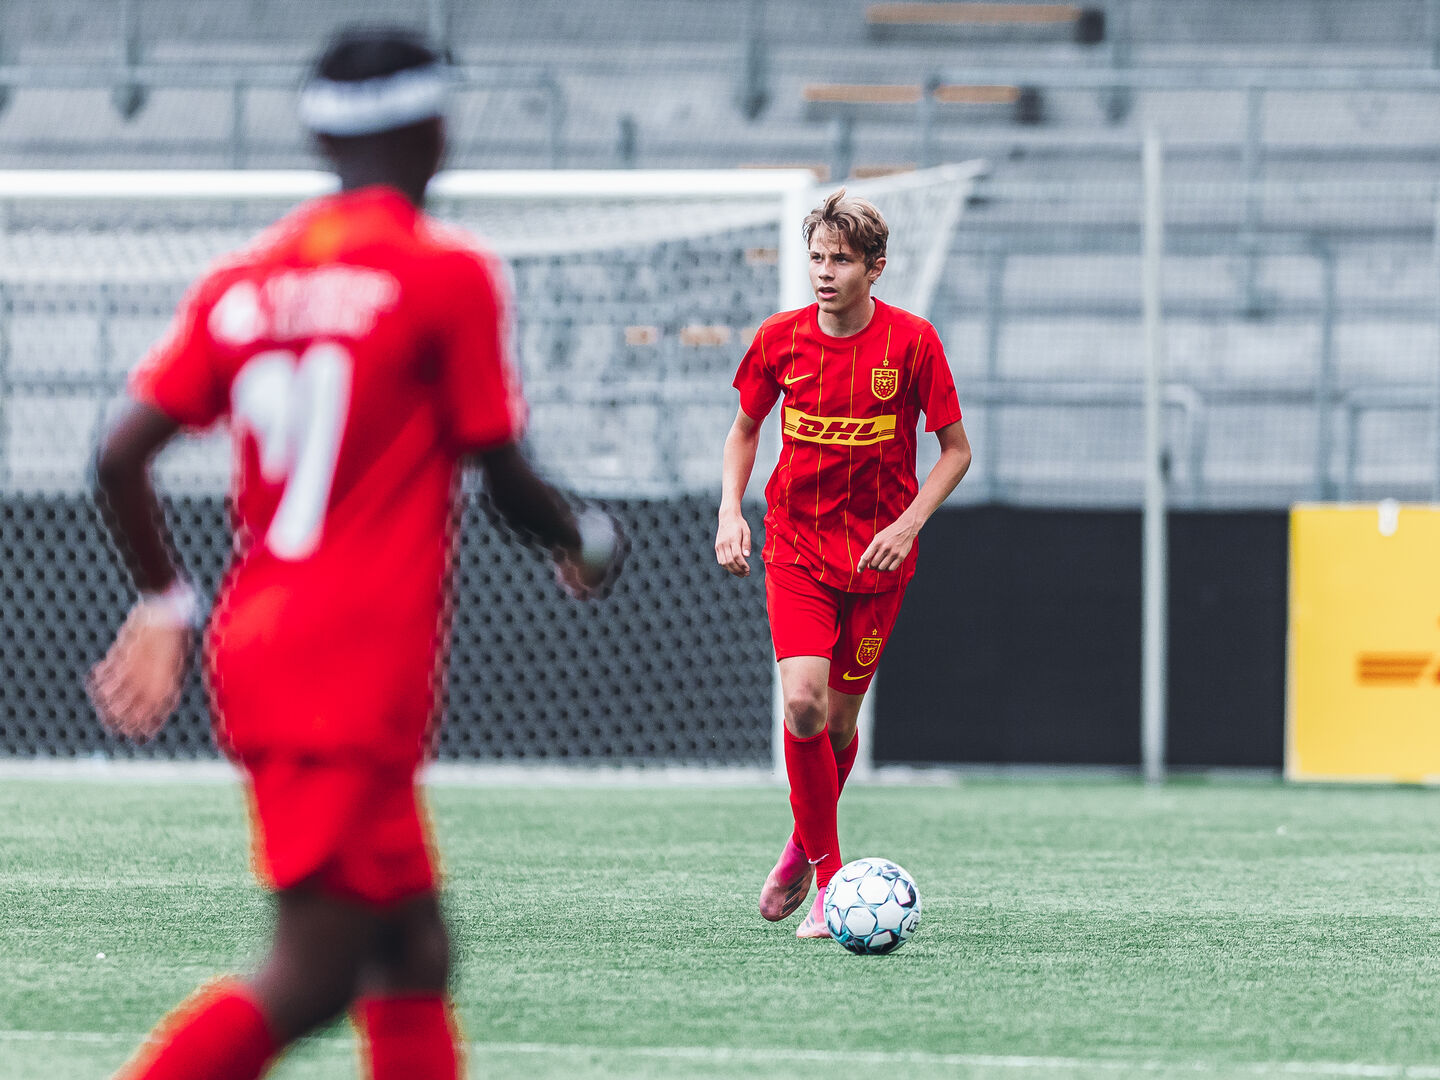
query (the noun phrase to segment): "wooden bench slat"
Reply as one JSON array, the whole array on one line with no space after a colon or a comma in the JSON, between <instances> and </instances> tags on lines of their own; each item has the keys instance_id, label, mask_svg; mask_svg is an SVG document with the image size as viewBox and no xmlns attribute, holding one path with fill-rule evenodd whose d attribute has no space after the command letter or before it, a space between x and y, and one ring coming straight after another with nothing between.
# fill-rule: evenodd
<instances>
[{"instance_id":1,"label":"wooden bench slat","mask_svg":"<svg viewBox=\"0 0 1440 1080\"><path fill-rule=\"evenodd\" d=\"M863 84L807 84L803 89L803 101L813 104L893 105L915 105L921 100L922 88L915 84L885 85ZM979 85L947 84L935 88L934 100L940 104L1003 105L1014 104L1020 97L1021 87L1010 85Z\"/></svg>"},{"instance_id":2,"label":"wooden bench slat","mask_svg":"<svg viewBox=\"0 0 1440 1080\"><path fill-rule=\"evenodd\" d=\"M914 104L919 102L923 89L917 84L885 85L847 84L807 84L803 89L803 99L808 102L820 103L871 104Z\"/></svg>"},{"instance_id":3,"label":"wooden bench slat","mask_svg":"<svg viewBox=\"0 0 1440 1080\"><path fill-rule=\"evenodd\" d=\"M963 2L936 3L898 2L871 4L866 11L866 21L873 24L959 25L1047 24L1073 22L1080 19L1082 6L1070 4L1023 3L1012 4Z\"/></svg>"},{"instance_id":4,"label":"wooden bench slat","mask_svg":"<svg viewBox=\"0 0 1440 1080\"><path fill-rule=\"evenodd\" d=\"M1014 104L1020 97L1020 87L1012 85L941 85L935 89L934 100L940 104Z\"/></svg>"}]
</instances>

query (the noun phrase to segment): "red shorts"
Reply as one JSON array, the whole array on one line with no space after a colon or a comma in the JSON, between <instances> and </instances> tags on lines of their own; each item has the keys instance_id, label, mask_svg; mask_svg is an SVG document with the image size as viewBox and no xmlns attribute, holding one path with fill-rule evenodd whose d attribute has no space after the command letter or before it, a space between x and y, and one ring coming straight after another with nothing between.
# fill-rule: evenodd
<instances>
[{"instance_id":1,"label":"red shorts","mask_svg":"<svg viewBox=\"0 0 1440 1080\"><path fill-rule=\"evenodd\" d=\"M829 686L840 692L857 696L867 690L900 609L905 587L878 593L845 592L820 583L803 567L766 563L767 608L777 661L794 656L820 656L830 660Z\"/></svg>"},{"instance_id":2,"label":"red shorts","mask_svg":"<svg viewBox=\"0 0 1440 1080\"><path fill-rule=\"evenodd\" d=\"M280 891L308 883L331 895L375 905L388 905L435 889L437 879L426 817L417 795L414 767L382 765L362 760L270 754L246 758L242 763L250 799L255 873L265 885Z\"/></svg>"}]
</instances>

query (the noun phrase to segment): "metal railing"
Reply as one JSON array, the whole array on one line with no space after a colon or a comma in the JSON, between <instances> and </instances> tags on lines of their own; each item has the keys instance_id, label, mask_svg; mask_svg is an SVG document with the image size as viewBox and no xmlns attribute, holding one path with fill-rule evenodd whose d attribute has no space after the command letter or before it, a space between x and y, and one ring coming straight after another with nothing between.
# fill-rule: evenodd
<instances>
[{"instance_id":1,"label":"metal railing","mask_svg":"<svg viewBox=\"0 0 1440 1080\"><path fill-rule=\"evenodd\" d=\"M217 90L228 92L231 104L225 151L229 168L245 168L254 160L255 140L247 129L247 102L252 91L298 90L309 69L295 65L121 63L109 64L0 64L0 105L16 90L84 90L109 89L118 115L127 119L137 114L152 92L170 90ZM535 94L545 103L542 144L551 169L565 166L566 94L554 71L544 67L499 68L490 66L458 65L451 68L452 88L457 95L479 91L520 91ZM202 137L186 136L186 147L205 149Z\"/></svg>"}]
</instances>

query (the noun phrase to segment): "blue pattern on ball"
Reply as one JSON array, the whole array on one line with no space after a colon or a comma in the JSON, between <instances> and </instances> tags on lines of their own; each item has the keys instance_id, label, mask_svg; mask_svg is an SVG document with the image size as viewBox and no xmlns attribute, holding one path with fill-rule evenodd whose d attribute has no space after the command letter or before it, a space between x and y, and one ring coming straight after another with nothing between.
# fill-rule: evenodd
<instances>
[{"instance_id":1,"label":"blue pattern on ball","mask_svg":"<svg viewBox=\"0 0 1440 1080\"><path fill-rule=\"evenodd\" d=\"M912 877L898 864L882 858L862 858L848 863L839 870L826 888L822 911L833 939L853 954L878 955L891 952L908 940L918 926L921 912L921 899Z\"/></svg>"}]
</instances>

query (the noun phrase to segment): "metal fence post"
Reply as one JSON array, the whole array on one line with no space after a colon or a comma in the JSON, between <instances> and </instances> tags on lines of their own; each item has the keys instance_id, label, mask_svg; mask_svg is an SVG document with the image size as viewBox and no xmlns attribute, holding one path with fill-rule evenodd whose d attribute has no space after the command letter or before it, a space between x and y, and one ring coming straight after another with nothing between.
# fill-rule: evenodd
<instances>
[{"instance_id":1,"label":"metal fence post","mask_svg":"<svg viewBox=\"0 0 1440 1080\"><path fill-rule=\"evenodd\" d=\"M1117 0L1106 7L1107 36L1110 40L1110 66L1117 71L1130 68L1132 64L1133 0ZM1127 86L1112 85L1099 89L1099 102L1106 119L1113 124L1118 124L1128 116L1133 106L1133 90Z\"/></svg>"},{"instance_id":2,"label":"metal fence post","mask_svg":"<svg viewBox=\"0 0 1440 1080\"><path fill-rule=\"evenodd\" d=\"M1315 401L1317 432L1315 489L1317 498L1323 502L1336 498L1336 486L1331 467L1334 451L1334 411L1336 400L1336 382L1334 336L1336 297L1336 256L1329 244L1320 248L1322 276L1322 300L1319 359L1314 397Z\"/></svg>"},{"instance_id":3,"label":"metal fence post","mask_svg":"<svg viewBox=\"0 0 1440 1080\"><path fill-rule=\"evenodd\" d=\"M1436 352L1432 374L1433 382L1431 409L1431 442L1429 460L1434 470L1431 480L1430 497L1432 502L1440 502L1440 185L1431 193L1434 204L1434 222L1432 242L1432 265L1434 276Z\"/></svg>"},{"instance_id":4,"label":"metal fence post","mask_svg":"<svg viewBox=\"0 0 1440 1080\"><path fill-rule=\"evenodd\" d=\"M1168 622L1168 541L1167 536L1162 387L1164 352L1162 272L1164 239L1163 145L1156 132L1147 132L1143 146L1143 216L1142 299L1145 346L1144 414L1145 424L1144 501L1142 520L1142 655L1141 760L1144 779L1153 784L1165 779Z\"/></svg>"},{"instance_id":5,"label":"metal fence post","mask_svg":"<svg viewBox=\"0 0 1440 1080\"><path fill-rule=\"evenodd\" d=\"M231 168L242 169L246 167L247 156L246 143L246 118L245 97L246 87L238 78L232 86L231 115Z\"/></svg>"},{"instance_id":6,"label":"metal fence post","mask_svg":"<svg viewBox=\"0 0 1440 1080\"><path fill-rule=\"evenodd\" d=\"M547 71L543 77L549 101L549 127L548 132L550 167L556 169L563 168L565 158L564 141L566 118L566 106L563 88L553 71Z\"/></svg>"},{"instance_id":7,"label":"metal fence post","mask_svg":"<svg viewBox=\"0 0 1440 1080\"><path fill-rule=\"evenodd\" d=\"M1425 34L1430 47L1431 67L1440 67L1440 0L1427 0L1425 13L1426 19Z\"/></svg>"},{"instance_id":8,"label":"metal fence post","mask_svg":"<svg viewBox=\"0 0 1440 1080\"><path fill-rule=\"evenodd\" d=\"M145 105L149 90L139 82L135 75L135 70L141 63L143 49L141 39L140 24L135 0L122 0L121 6L123 63L127 76L126 81L112 88L112 104L125 120L133 118Z\"/></svg>"},{"instance_id":9,"label":"metal fence post","mask_svg":"<svg viewBox=\"0 0 1440 1080\"><path fill-rule=\"evenodd\" d=\"M1246 249L1243 276L1243 300L1245 313L1253 318L1263 312L1258 281L1259 264L1257 231L1261 214L1260 180L1262 175L1263 107L1263 88L1252 84L1246 90L1246 129L1242 152L1243 171L1246 187L1243 236Z\"/></svg>"},{"instance_id":10,"label":"metal fence post","mask_svg":"<svg viewBox=\"0 0 1440 1080\"><path fill-rule=\"evenodd\" d=\"M743 11L742 42L743 58L740 66L736 91L736 104L745 119L754 120L763 113L769 102L769 87L768 39L765 33L765 0L748 0Z\"/></svg>"},{"instance_id":11,"label":"metal fence post","mask_svg":"<svg viewBox=\"0 0 1440 1080\"><path fill-rule=\"evenodd\" d=\"M917 156L920 168L927 168L936 164L936 155L934 147L935 93L941 83L938 75L930 74L923 83L918 106L918 129L919 148Z\"/></svg>"},{"instance_id":12,"label":"metal fence post","mask_svg":"<svg viewBox=\"0 0 1440 1080\"><path fill-rule=\"evenodd\" d=\"M448 0L428 0L428 35L431 42L442 56L450 56L450 13Z\"/></svg>"},{"instance_id":13,"label":"metal fence post","mask_svg":"<svg viewBox=\"0 0 1440 1080\"><path fill-rule=\"evenodd\" d=\"M847 178L851 172L853 157L853 134L854 118L849 112L842 111L833 118L831 125L832 148L831 153L831 182L838 182Z\"/></svg>"},{"instance_id":14,"label":"metal fence post","mask_svg":"<svg viewBox=\"0 0 1440 1080\"><path fill-rule=\"evenodd\" d=\"M1000 353L1004 313L1004 278L1006 263L1006 253L1002 246L994 246L986 253L985 374L986 385L992 389L998 386L1000 375ZM996 501L1002 493L999 474L1000 453L999 446L998 398L986 400L980 442L987 497L987 501Z\"/></svg>"}]
</instances>

